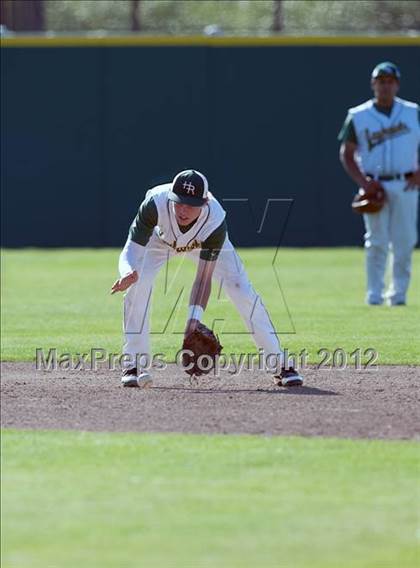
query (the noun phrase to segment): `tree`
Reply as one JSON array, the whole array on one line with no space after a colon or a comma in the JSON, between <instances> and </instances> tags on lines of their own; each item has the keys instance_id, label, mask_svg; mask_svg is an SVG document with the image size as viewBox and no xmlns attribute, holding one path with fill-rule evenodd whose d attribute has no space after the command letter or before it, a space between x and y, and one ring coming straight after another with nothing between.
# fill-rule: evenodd
<instances>
[{"instance_id":1,"label":"tree","mask_svg":"<svg viewBox=\"0 0 420 568\"><path fill-rule=\"evenodd\" d=\"M282 0L274 0L273 20L272 31L275 32L279 32L283 31L284 23L283 4Z\"/></svg>"},{"instance_id":2,"label":"tree","mask_svg":"<svg viewBox=\"0 0 420 568\"><path fill-rule=\"evenodd\" d=\"M131 13L130 11L131 31L137 32L141 30L140 6L140 0L131 0Z\"/></svg>"}]
</instances>

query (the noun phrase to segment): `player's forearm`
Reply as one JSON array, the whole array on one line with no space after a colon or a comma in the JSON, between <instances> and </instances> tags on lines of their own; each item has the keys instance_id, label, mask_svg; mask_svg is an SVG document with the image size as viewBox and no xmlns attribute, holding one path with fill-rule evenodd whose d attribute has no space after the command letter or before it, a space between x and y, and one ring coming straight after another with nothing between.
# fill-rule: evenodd
<instances>
[{"instance_id":1,"label":"player's forearm","mask_svg":"<svg viewBox=\"0 0 420 568\"><path fill-rule=\"evenodd\" d=\"M349 153L345 150L341 149L340 154L340 160L346 172L349 176L355 183L361 187L366 187L368 181L365 176L361 171L356 161L355 162L354 154Z\"/></svg>"},{"instance_id":2,"label":"player's forearm","mask_svg":"<svg viewBox=\"0 0 420 568\"><path fill-rule=\"evenodd\" d=\"M119 271L121 278L122 278L136 270L138 270L139 265L144 255L144 247L136 243L129 238L126 243L120 255L119 260Z\"/></svg>"},{"instance_id":3,"label":"player's forearm","mask_svg":"<svg viewBox=\"0 0 420 568\"><path fill-rule=\"evenodd\" d=\"M205 310L207 306L211 291L211 279L202 279L200 280L196 280L194 283L191 291L189 305L192 306L201 306Z\"/></svg>"},{"instance_id":4,"label":"player's forearm","mask_svg":"<svg viewBox=\"0 0 420 568\"><path fill-rule=\"evenodd\" d=\"M198 321L201 321L203 312L207 306L211 290L211 278L209 279L196 279L193 285L190 296L189 305L189 309L187 319L185 332L186 334L194 329Z\"/></svg>"}]
</instances>

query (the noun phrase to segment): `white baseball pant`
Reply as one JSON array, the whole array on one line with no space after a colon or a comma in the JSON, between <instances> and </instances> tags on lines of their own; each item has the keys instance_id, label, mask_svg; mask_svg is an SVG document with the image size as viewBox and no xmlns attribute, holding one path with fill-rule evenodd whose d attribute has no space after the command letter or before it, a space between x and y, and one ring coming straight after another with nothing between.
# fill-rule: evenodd
<instances>
[{"instance_id":1,"label":"white baseball pant","mask_svg":"<svg viewBox=\"0 0 420 568\"><path fill-rule=\"evenodd\" d=\"M386 297L393 304L406 302L406 296L410 281L412 253L417 241L418 190L403 191L406 186L406 181L395 180L383 183L387 198L384 206L380 212L373 214L365 214L364 219L366 231L365 236L367 287L367 294L366 301L370 304L381 304ZM391 278L388 290L384 293L386 265L389 251L391 255Z\"/></svg>"},{"instance_id":2,"label":"white baseball pant","mask_svg":"<svg viewBox=\"0 0 420 568\"><path fill-rule=\"evenodd\" d=\"M140 260L137 268L139 276L138 281L127 290L124 297L124 316L123 329L125 338L123 352L127 357L126 366L132 366L140 354L145 356L140 358L140 366L150 363L151 350L150 345L149 320L152 294L155 279L161 267L176 253L164 243L154 232L147 246L144 257ZM276 357L279 365L283 363L283 355L276 332L265 307L260 297L256 292L249 280L243 264L230 241L227 237L217 260L213 276L222 287L239 312L247 328L252 335L257 348L262 349L265 357L272 354ZM185 254L198 264L200 249L195 249Z\"/></svg>"}]
</instances>

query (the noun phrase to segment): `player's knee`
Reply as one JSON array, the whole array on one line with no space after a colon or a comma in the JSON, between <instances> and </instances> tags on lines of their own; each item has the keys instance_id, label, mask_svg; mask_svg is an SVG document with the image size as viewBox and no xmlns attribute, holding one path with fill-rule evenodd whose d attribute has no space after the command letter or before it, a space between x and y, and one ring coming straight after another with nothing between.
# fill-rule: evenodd
<instances>
[{"instance_id":1,"label":"player's knee","mask_svg":"<svg viewBox=\"0 0 420 568\"><path fill-rule=\"evenodd\" d=\"M416 233L410 233L412 234L400 235L392 240L391 244L394 254L408 255L411 254L417 243L417 237Z\"/></svg>"},{"instance_id":2,"label":"player's knee","mask_svg":"<svg viewBox=\"0 0 420 568\"><path fill-rule=\"evenodd\" d=\"M387 253L389 246L389 240L385 238L380 237L371 235L367 235L365 238L365 249L369 249L373 252L383 253Z\"/></svg>"},{"instance_id":3,"label":"player's knee","mask_svg":"<svg viewBox=\"0 0 420 568\"><path fill-rule=\"evenodd\" d=\"M231 296L247 298L254 293L252 286L249 281L244 281L239 279L235 279L228 283L226 283L226 292Z\"/></svg>"}]
</instances>

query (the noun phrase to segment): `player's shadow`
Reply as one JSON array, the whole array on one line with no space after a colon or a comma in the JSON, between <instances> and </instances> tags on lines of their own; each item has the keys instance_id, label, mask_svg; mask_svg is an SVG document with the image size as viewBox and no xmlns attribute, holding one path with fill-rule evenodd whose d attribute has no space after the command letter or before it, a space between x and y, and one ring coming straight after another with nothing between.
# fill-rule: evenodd
<instances>
[{"instance_id":1,"label":"player's shadow","mask_svg":"<svg viewBox=\"0 0 420 568\"><path fill-rule=\"evenodd\" d=\"M314 387L300 386L302 387L285 387L281 389L282 394L306 395L327 396L341 396L341 394L331 390L321 389Z\"/></svg>"},{"instance_id":2,"label":"player's shadow","mask_svg":"<svg viewBox=\"0 0 420 568\"><path fill-rule=\"evenodd\" d=\"M187 386L179 385L181 386L156 386L152 387L152 390L170 391L181 391L196 394L235 394L245 393L257 395L259 394L282 395L292 395L329 396L340 396L340 394L334 391L322 389L314 387L303 386L295 387L288 387L268 389L256 388L257 389L241 388L222 388L218 387L214 388L210 387L206 388L194 386L195 385Z\"/></svg>"}]
</instances>

